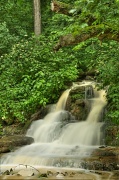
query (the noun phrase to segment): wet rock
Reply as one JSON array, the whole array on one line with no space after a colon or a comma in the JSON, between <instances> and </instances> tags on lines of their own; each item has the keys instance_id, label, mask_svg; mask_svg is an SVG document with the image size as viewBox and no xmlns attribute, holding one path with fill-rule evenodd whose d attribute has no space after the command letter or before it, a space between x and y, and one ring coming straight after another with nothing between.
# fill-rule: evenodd
<instances>
[{"instance_id":1,"label":"wet rock","mask_svg":"<svg viewBox=\"0 0 119 180\"><path fill-rule=\"evenodd\" d=\"M7 152L8 152L14 149L15 147L20 146L27 145L33 143L34 141L32 137L28 137L21 135L17 135L15 136L3 136L0 140L0 153Z\"/></svg>"},{"instance_id":2,"label":"wet rock","mask_svg":"<svg viewBox=\"0 0 119 180\"><path fill-rule=\"evenodd\" d=\"M75 88L71 90L69 96L67 100L66 106L66 110L70 112L71 112L72 115L76 117L74 118L79 121L81 121L85 119L86 119L86 118L88 114L88 110L87 105L85 101L85 87L79 87L77 88L75 90Z\"/></svg>"},{"instance_id":3,"label":"wet rock","mask_svg":"<svg viewBox=\"0 0 119 180\"><path fill-rule=\"evenodd\" d=\"M85 80L89 80L94 81L94 78L92 76L88 76L88 74L85 78Z\"/></svg>"},{"instance_id":4,"label":"wet rock","mask_svg":"<svg viewBox=\"0 0 119 180\"><path fill-rule=\"evenodd\" d=\"M81 163L82 168L88 169L91 170L95 170L108 171L119 170L118 163L119 165L119 147L102 147L104 148L99 148L93 151L90 157L83 158L82 165Z\"/></svg>"},{"instance_id":5,"label":"wet rock","mask_svg":"<svg viewBox=\"0 0 119 180\"><path fill-rule=\"evenodd\" d=\"M115 146L119 146L119 136L118 138L119 130L119 126L109 125L107 125L105 132L106 137L105 141L107 142L104 142L108 145Z\"/></svg>"},{"instance_id":6,"label":"wet rock","mask_svg":"<svg viewBox=\"0 0 119 180\"><path fill-rule=\"evenodd\" d=\"M108 146L103 145L98 148L106 148Z\"/></svg>"},{"instance_id":7,"label":"wet rock","mask_svg":"<svg viewBox=\"0 0 119 180\"><path fill-rule=\"evenodd\" d=\"M25 135L32 122L32 120L28 120L23 123L19 124L13 124L8 126L4 126L3 129L3 133L2 131L3 136L7 136L10 135L8 136L19 135Z\"/></svg>"},{"instance_id":8,"label":"wet rock","mask_svg":"<svg viewBox=\"0 0 119 180\"><path fill-rule=\"evenodd\" d=\"M74 102L78 105L80 105L84 107L85 105L84 100L80 99L78 99Z\"/></svg>"},{"instance_id":9,"label":"wet rock","mask_svg":"<svg viewBox=\"0 0 119 180\"><path fill-rule=\"evenodd\" d=\"M34 172L30 170L23 169L21 170L17 173L17 175L26 176L34 176Z\"/></svg>"},{"instance_id":10,"label":"wet rock","mask_svg":"<svg viewBox=\"0 0 119 180\"><path fill-rule=\"evenodd\" d=\"M0 153L5 153L10 152L10 148L8 147L0 147Z\"/></svg>"},{"instance_id":11,"label":"wet rock","mask_svg":"<svg viewBox=\"0 0 119 180\"><path fill-rule=\"evenodd\" d=\"M47 171L47 175L49 176L53 176L53 172L51 171Z\"/></svg>"},{"instance_id":12,"label":"wet rock","mask_svg":"<svg viewBox=\"0 0 119 180\"><path fill-rule=\"evenodd\" d=\"M56 178L61 179L65 178L64 177L64 174L63 173L59 173L59 171L56 177Z\"/></svg>"},{"instance_id":13,"label":"wet rock","mask_svg":"<svg viewBox=\"0 0 119 180\"><path fill-rule=\"evenodd\" d=\"M39 178L46 177L47 178L48 177L47 173L43 173L38 176Z\"/></svg>"},{"instance_id":14,"label":"wet rock","mask_svg":"<svg viewBox=\"0 0 119 180\"><path fill-rule=\"evenodd\" d=\"M5 175L10 175L10 171L8 170L7 170L2 174Z\"/></svg>"},{"instance_id":15,"label":"wet rock","mask_svg":"<svg viewBox=\"0 0 119 180\"><path fill-rule=\"evenodd\" d=\"M21 123L21 125L17 124L11 124L13 125L5 126L3 128L3 135L6 136L11 135L9 136L16 135L21 135L25 133L25 129ZM25 125L24 124L24 126L25 126Z\"/></svg>"}]
</instances>

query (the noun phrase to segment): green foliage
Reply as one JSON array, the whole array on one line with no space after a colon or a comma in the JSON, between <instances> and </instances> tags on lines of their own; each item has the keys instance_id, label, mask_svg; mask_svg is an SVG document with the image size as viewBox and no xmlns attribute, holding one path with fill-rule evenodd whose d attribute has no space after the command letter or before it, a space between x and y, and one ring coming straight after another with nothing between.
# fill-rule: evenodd
<instances>
[{"instance_id":1,"label":"green foliage","mask_svg":"<svg viewBox=\"0 0 119 180\"><path fill-rule=\"evenodd\" d=\"M72 94L72 99L74 102L79 99L84 99L84 93L78 93L80 92L76 93L75 91L75 94Z\"/></svg>"},{"instance_id":2,"label":"green foliage","mask_svg":"<svg viewBox=\"0 0 119 180\"><path fill-rule=\"evenodd\" d=\"M33 31L33 12L32 1L26 0L5 0L7 1L1 0L0 3L0 17L1 15L0 23L6 22L7 26L8 28L9 26L10 35L11 33L13 34L20 37L24 37L24 35L29 34L31 34Z\"/></svg>"},{"instance_id":3,"label":"green foliage","mask_svg":"<svg viewBox=\"0 0 119 180\"><path fill-rule=\"evenodd\" d=\"M50 103L57 100L59 90L64 89L66 83L76 79L77 77L77 70L75 66L75 62L71 61L71 57L68 57L66 53L64 55L61 50L56 54L53 52L52 47L48 40L48 38L44 43L44 37L41 37L39 42L38 39L32 38L27 41L23 40L18 44L15 45L10 53L3 56L1 58L2 65L0 69L1 73L0 80L1 84L0 85L1 96L0 101L1 114L0 115L2 120L11 119L17 119L23 121L29 117L35 110L41 106L47 105L45 103Z\"/></svg>"},{"instance_id":4,"label":"green foliage","mask_svg":"<svg viewBox=\"0 0 119 180\"><path fill-rule=\"evenodd\" d=\"M101 29L100 33L103 34L107 27L113 32L115 33L119 32L119 25L118 21L119 13L119 3L118 1L114 1L102 0L103 1L95 0L90 0L92 1L84 0L76 0L73 5L71 10L75 10L73 16L71 17L72 21L66 28L65 26L65 31L69 32L67 33L72 33L78 36L81 31L82 33L82 29L85 33L90 31L95 28L95 30L98 29L98 30ZM65 2L67 2L66 0Z\"/></svg>"},{"instance_id":5,"label":"green foliage","mask_svg":"<svg viewBox=\"0 0 119 180\"><path fill-rule=\"evenodd\" d=\"M98 70L98 81L102 81L103 85L103 86L108 87L107 95L108 103L108 116L107 114L108 119L112 120L113 123L119 124L119 88L119 43L118 43L114 41L110 41L102 44L102 52L98 52L102 54L97 58L98 62L97 68Z\"/></svg>"},{"instance_id":6,"label":"green foliage","mask_svg":"<svg viewBox=\"0 0 119 180\"><path fill-rule=\"evenodd\" d=\"M33 37L33 6L32 1L26 0L6 0L8 1L0 0L0 13L1 17L0 24L0 35L1 39L0 46L0 107L0 117L1 121L7 121L9 123L17 120L23 122L30 117L32 113L36 111L39 107L44 106L48 103L52 103L56 102L61 91L65 89L69 83L78 79L84 74L92 70L96 72L95 77L97 81L102 83L102 88L108 87L107 95L108 103L107 110L108 108L107 120L119 124L119 108L118 101L119 97L118 93L119 89L119 46L118 42L107 40L100 42L97 37L92 37L84 42L68 47L61 48L58 52L54 52L53 48L61 36L71 33L75 36L83 32L84 34L89 33L93 30L97 30L101 34L103 34L107 27L113 35L118 34L119 30L118 18L119 16L119 1L117 0L112 1L104 0L101 1L97 0L77 0L73 2L66 0L59 1L65 3L69 3L72 7L70 11L71 16L56 13L51 11L50 4L51 0L41 0L42 26L42 36L38 37L37 39Z\"/></svg>"},{"instance_id":7,"label":"green foliage","mask_svg":"<svg viewBox=\"0 0 119 180\"><path fill-rule=\"evenodd\" d=\"M13 45L22 39L26 39L29 34L30 36L33 32L33 15L32 4L29 0L23 1L25 0L6 0L8 1L1 0L0 3L0 17L1 15L0 22L0 40L1 38L0 45L0 56L4 54L9 53Z\"/></svg>"},{"instance_id":8,"label":"green foliage","mask_svg":"<svg viewBox=\"0 0 119 180\"><path fill-rule=\"evenodd\" d=\"M0 24L0 56L3 54L10 52L11 48L11 47L14 43L18 41L19 38L17 36L11 35L7 26L5 22L1 23Z\"/></svg>"}]
</instances>

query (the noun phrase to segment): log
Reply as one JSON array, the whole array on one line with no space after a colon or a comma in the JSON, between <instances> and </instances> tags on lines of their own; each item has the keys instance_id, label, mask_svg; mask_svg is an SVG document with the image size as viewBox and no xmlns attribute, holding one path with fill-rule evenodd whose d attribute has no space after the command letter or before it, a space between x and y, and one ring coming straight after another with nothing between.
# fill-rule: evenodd
<instances>
[{"instance_id":1,"label":"log","mask_svg":"<svg viewBox=\"0 0 119 180\"><path fill-rule=\"evenodd\" d=\"M54 50L57 51L61 48L66 46L75 45L82 42L94 37L96 37L101 41L103 41L105 39L111 40L115 40L115 41L119 42L119 33L115 33L111 31L112 30L107 28L105 31L96 29L97 28L92 28L91 32L84 32L84 30L83 30L76 35L72 34L68 34L64 36L61 36L58 43L55 45Z\"/></svg>"}]
</instances>

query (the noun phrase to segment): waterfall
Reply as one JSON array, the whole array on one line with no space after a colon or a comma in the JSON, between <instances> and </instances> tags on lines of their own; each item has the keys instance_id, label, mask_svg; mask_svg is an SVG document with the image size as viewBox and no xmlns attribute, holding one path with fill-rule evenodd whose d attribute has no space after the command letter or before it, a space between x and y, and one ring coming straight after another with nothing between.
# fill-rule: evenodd
<instances>
[{"instance_id":1,"label":"waterfall","mask_svg":"<svg viewBox=\"0 0 119 180\"><path fill-rule=\"evenodd\" d=\"M14 152L12 152L2 158L1 163L4 164L25 164L30 165L64 167L81 167L81 161L82 157L89 156L94 149L98 147L101 143L101 135L102 137L101 129L104 123L100 122L100 117L104 107L106 106L105 91L103 90L98 91L95 87L95 83L91 82L83 82L79 84L74 86L64 92L58 102L56 106L56 110L46 115L44 119L36 120L38 121L33 122L27 132L26 136L30 136L34 138L34 143L20 148ZM86 120L81 122L77 122L73 123L72 120L75 118L67 111L65 111L65 107L69 92L73 89L81 87L84 86L86 91L85 98L88 99L91 108L88 116Z\"/></svg>"},{"instance_id":2,"label":"waterfall","mask_svg":"<svg viewBox=\"0 0 119 180\"><path fill-rule=\"evenodd\" d=\"M60 98L56 106L56 111L64 110L66 105L66 103L69 93L71 89L69 89L65 91L64 92Z\"/></svg>"}]
</instances>

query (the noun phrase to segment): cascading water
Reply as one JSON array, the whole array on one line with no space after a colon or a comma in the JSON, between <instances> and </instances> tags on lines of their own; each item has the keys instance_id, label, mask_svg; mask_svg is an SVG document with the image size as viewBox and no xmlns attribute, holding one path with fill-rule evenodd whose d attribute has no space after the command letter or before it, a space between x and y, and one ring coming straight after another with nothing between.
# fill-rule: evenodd
<instances>
[{"instance_id":1,"label":"cascading water","mask_svg":"<svg viewBox=\"0 0 119 180\"><path fill-rule=\"evenodd\" d=\"M100 130L104 123L100 122L100 116L106 104L105 94L105 90L98 91L94 88L91 88L95 85L91 82L86 82L78 85L70 89L65 91L59 100L56 107L55 111L50 113L42 120L38 120L32 123L26 135L26 136L30 136L34 138L34 143L30 145L25 146L3 157L1 161L2 164L22 164L42 166L69 167L81 167L81 161L82 157L89 156L94 149L101 144L101 132ZM67 98L71 89L79 87L81 86L85 86L87 90L91 89L91 93L87 93L95 98L89 98L88 100L90 104L90 111L86 121L78 122L73 123L74 117L68 112L64 110L65 108Z\"/></svg>"}]
</instances>

